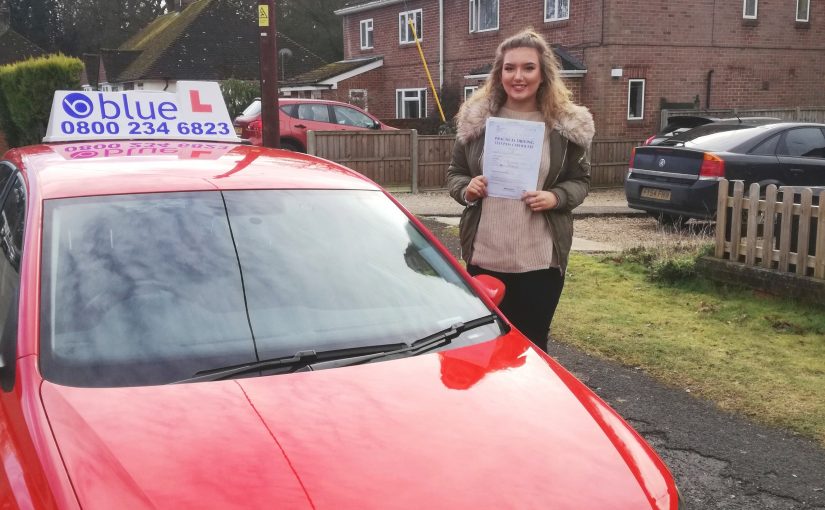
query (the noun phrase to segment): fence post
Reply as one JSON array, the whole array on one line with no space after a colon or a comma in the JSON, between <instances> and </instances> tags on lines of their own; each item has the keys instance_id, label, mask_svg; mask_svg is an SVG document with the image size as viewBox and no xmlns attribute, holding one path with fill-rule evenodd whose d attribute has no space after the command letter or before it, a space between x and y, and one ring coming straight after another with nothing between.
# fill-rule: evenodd
<instances>
[{"instance_id":1,"label":"fence post","mask_svg":"<svg viewBox=\"0 0 825 510\"><path fill-rule=\"evenodd\" d=\"M740 180L734 181L733 206L730 219L731 225L731 239L730 260L735 261L739 261L741 238L742 217L744 188L744 182Z\"/></svg>"},{"instance_id":2,"label":"fence post","mask_svg":"<svg viewBox=\"0 0 825 510\"><path fill-rule=\"evenodd\" d=\"M307 153L311 155L316 155L316 134L312 129L307 132Z\"/></svg>"},{"instance_id":3,"label":"fence post","mask_svg":"<svg viewBox=\"0 0 825 510\"><path fill-rule=\"evenodd\" d=\"M801 205L798 223L798 233L796 243L797 262L796 265L796 274L804 276L807 274L808 263L812 204L812 190L809 188L804 188L801 192Z\"/></svg>"},{"instance_id":4,"label":"fence post","mask_svg":"<svg viewBox=\"0 0 825 510\"><path fill-rule=\"evenodd\" d=\"M418 194L419 170L418 164L419 156L418 134L416 129L412 129L410 134L411 158L411 190L413 194Z\"/></svg>"},{"instance_id":5,"label":"fence post","mask_svg":"<svg viewBox=\"0 0 825 510\"><path fill-rule=\"evenodd\" d=\"M762 267L768 269L772 268L774 253L774 245L776 210L777 188L776 184L769 184L765 191L765 208L762 247Z\"/></svg>"},{"instance_id":6,"label":"fence post","mask_svg":"<svg viewBox=\"0 0 825 510\"><path fill-rule=\"evenodd\" d=\"M799 120L801 117L801 111L800 107L796 107L795 110L795 114L794 121L799 121Z\"/></svg>"},{"instance_id":7,"label":"fence post","mask_svg":"<svg viewBox=\"0 0 825 510\"><path fill-rule=\"evenodd\" d=\"M746 254L745 261L746 265L753 266L755 265L758 232L759 204L760 188L758 183L752 183L749 188L748 197L747 231L746 234Z\"/></svg>"},{"instance_id":8,"label":"fence post","mask_svg":"<svg viewBox=\"0 0 825 510\"><path fill-rule=\"evenodd\" d=\"M825 277L825 191L819 192L817 224L817 234L815 254L814 272L814 276L821 279Z\"/></svg>"},{"instance_id":9,"label":"fence post","mask_svg":"<svg viewBox=\"0 0 825 510\"><path fill-rule=\"evenodd\" d=\"M725 179L720 179L718 187L716 227L716 235L715 258L724 258L725 248L725 239L728 193L729 182Z\"/></svg>"}]
</instances>

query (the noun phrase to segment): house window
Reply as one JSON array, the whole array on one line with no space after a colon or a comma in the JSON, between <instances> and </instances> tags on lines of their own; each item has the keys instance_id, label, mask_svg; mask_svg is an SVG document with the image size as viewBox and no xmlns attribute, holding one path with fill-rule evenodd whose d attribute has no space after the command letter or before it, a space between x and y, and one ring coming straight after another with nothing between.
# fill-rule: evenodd
<instances>
[{"instance_id":1,"label":"house window","mask_svg":"<svg viewBox=\"0 0 825 510\"><path fill-rule=\"evenodd\" d=\"M469 32L479 32L499 29L499 0L469 0L469 11L470 15Z\"/></svg>"},{"instance_id":2,"label":"house window","mask_svg":"<svg viewBox=\"0 0 825 510\"><path fill-rule=\"evenodd\" d=\"M423 33L422 10L420 9L402 12L399 15L399 42L403 44L415 42L415 38L413 32L410 22L414 24L416 34L419 40L423 40Z\"/></svg>"},{"instance_id":3,"label":"house window","mask_svg":"<svg viewBox=\"0 0 825 510\"><path fill-rule=\"evenodd\" d=\"M628 96L628 109L627 120L638 120L643 118L644 114L644 107L645 79L629 79Z\"/></svg>"},{"instance_id":4,"label":"house window","mask_svg":"<svg viewBox=\"0 0 825 510\"><path fill-rule=\"evenodd\" d=\"M368 101L367 103L368 94L366 89L350 89L348 95L348 102L353 105L357 106L367 111L368 111Z\"/></svg>"},{"instance_id":5,"label":"house window","mask_svg":"<svg viewBox=\"0 0 825 510\"><path fill-rule=\"evenodd\" d=\"M744 0L743 13L743 18L748 19L757 19L757 4L758 0Z\"/></svg>"},{"instance_id":6,"label":"house window","mask_svg":"<svg viewBox=\"0 0 825 510\"><path fill-rule=\"evenodd\" d=\"M360 20L360 45L361 49L369 49L373 48L373 19L369 19L365 20Z\"/></svg>"},{"instance_id":7,"label":"house window","mask_svg":"<svg viewBox=\"0 0 825 510\"><path fill-rule=\"evenodd\" d=\"M427 109L426 100L427 98L426 89L422 88L418 89L396 89L396 117L400 119L425 118Z\"/></svg>"},{"instance_id":8,"label":"house window","mask_svg":"<svg viewBox=\"0 0 825 510\"><path fill-rule=\"evenodd\" d=\"M545 0L545 22L563 20L569 18L569 4L570 0Z\"/></svg>"},{"instance_id":9,"label":"house window","mask_svg":"<svg viewBox=\"0 0 825 510\"><path fill-rule=\"evenodd\" d=\"M797 0L796 17L796 22L809 22L809 16L810 0Z\"/></svg>"},{"instance_id":10,"label":"house window","mask_svg":"<svg viewBox=\"0 0 825 510\"><path fill-rule=\"evenodd\" d=\"M480 87L476 86L465 86L464 89L464 99L465 101L470 98L475 91Z\"/></svg>"}]
</instances>

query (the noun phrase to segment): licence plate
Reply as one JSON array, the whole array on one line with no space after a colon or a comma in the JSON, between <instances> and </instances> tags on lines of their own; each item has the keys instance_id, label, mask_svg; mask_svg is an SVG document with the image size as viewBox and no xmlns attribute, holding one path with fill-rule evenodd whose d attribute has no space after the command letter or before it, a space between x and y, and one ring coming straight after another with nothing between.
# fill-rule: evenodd
<instances>
[{"instance_id":1,"label":"licence plate","mask_svg":"<svg viewBox=\"0 0 825 510\"><path fill-rule=\"evenodd\" d=\"M651 188L643 187L640 192L640 196L643 198L653 199L656 200L669 201L671 198L671 191L662 189L655 188Z\"/></svg>"},{"instance_id":2,"label":"licence plate","mask_svg":"<svg viewBox=\"0 0 825 510\"><path fill-rule=\"evenodd\" d=\"M242 129L243 128L235 126L237 127L234 127L235 131L238 136L241 136L242 134Z\"/></svg>"}]
</instances>

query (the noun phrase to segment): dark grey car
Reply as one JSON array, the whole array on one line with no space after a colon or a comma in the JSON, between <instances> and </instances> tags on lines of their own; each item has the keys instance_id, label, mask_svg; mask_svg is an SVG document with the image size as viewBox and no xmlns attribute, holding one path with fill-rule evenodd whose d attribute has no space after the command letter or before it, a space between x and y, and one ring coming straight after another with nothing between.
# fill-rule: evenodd
<instances>
[{"instance_id":1,"label":"dark grey car","mask_svg":"<svg viewBox=\"0 0 825 510\"><path fill-rule=\"evenodd\" d=\"M718 180L723 179L744 181L746 186L752 183L798 186L825 186L825 124L799 123L775 123L714 133L684 141L676 146L659 145L634 148L625 185L626 196L630 207L646 211L666 224L680 223L687 218L713 219L716 211Z\"/></svg>"}]
</instances>

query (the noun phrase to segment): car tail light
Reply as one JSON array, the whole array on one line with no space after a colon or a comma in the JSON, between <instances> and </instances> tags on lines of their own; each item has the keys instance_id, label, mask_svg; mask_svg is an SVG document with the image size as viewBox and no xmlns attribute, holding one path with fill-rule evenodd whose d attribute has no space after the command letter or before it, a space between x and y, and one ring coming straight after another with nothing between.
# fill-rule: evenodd
<instances>
[{"instance_id":1,"label":"car tail light","mask_svg":"<svg viewBox=\"0 0 825 510\"><path fill-rule=\"evenodd\" d=\"M250 122L247 127L248 130L253 131L261 131L262 129L262 121L260 120L256 120L251 122Z\"/></svg>"},{"instance_id":2,"label":"car tail light","mask_svg":"<svg viewBox=\"0 0 825 510\"><path fill-rule=\"evenodd\" d=\"M700 169L699 178L711 179L724 178L725 174L725 165L723 159L711 153L705 153L703 157L703 161Z\"/></svg>"},{"instance_id":3,"label":"car tail light","mask_svg":"<svg viewBox=\"0 0 825 510\"><path fill-rule=\"evenodd\" d=\"M626 179L630 176L634 164L636 148L635 147L631 149L631 154L630 156L628 169L626 175Z\"/></svg>"},{"instance_id":4,"label":"car tail light","mask_svg":"<svg viewBox=\"0 0 825 510\"><path fill-rule=\"evenodd\" d=\"M650 145L652 141L656 138L656 135L652 135L642 144L645 145Z\"/></svg>"}]
</instances>

